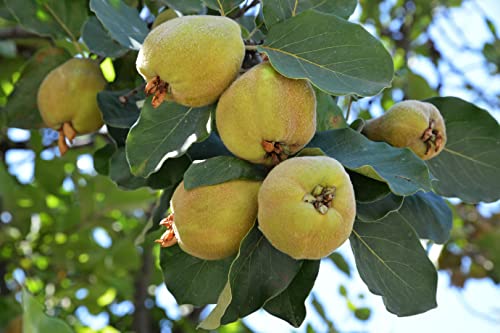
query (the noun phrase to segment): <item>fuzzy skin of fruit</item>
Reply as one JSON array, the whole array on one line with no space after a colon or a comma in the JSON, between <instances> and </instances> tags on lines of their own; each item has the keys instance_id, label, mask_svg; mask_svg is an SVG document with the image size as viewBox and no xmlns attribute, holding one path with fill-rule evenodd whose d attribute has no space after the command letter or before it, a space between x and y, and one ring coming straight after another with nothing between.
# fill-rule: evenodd
<instances>
[{"instance_id":1,"label":"fuzzy skin of fruit","mask_svg":"<svg viewBox=\"0 0 500 333\"><path fill-rule=\"evenodd\" d=\"M394 104L383 116L368 121L362 132L370 139L374 141L383 141L388 143L393 146L402 148L406 146L422 159L427 160L437 156L442 150L446 143L446 132L445 123L439 111L433 104L414 100L408 100ZM428 150L428 144L422 138L424 133L429 127L433 122L433 130L440 135L442 139L440 144L437 148L434 144Z\"/></svg>"},{"instance_id":2,"label":"fuzzy skin of fruit","mask_svg":"<svg viewBox=\"0 0 500 333\"><path fill-rule=\"evenodd\" d=\"M257 214L257 197L261 182L241 180L236 180L220 184L200 187L190 190L185 190L183 181L176 189L171 200L171 205L174 215L174 231L181 249L193 256L208 260L215 260L224 258L237 253L241 241L254 224Z\"/></svg>"},{"instance_id":3,"label":"fuzzy skin of fruit","mask_svg":"<svg viewBox=\"0 0 500 333\"><path fill-rule=\"evenodd\" d=\"M330 254L347 240L352 230L356 212L356 207L353 187L349 177L341 164L333 158L322 156L294 157L277 165L268 175L262 184L258 197L259 210L258 215L259 228L274 247L296 259L320 259ZM311 194L318 185L325 187L335 187L335 194L330 207L323 215L311 203L303 201L305 196Z\"/></svg>"},{"instance_id":4,"label":"fuzzy skin of fruit","mask_svg":"<svg viewBox=\"0 0 500 333\"><path fill-rule=\"evenodd\" d=\"M241 29L237 23L226 17L200 15L198 16L185 16L169 20L161 24L149 33L140 49L136 63L137 70L147 82L158 76L170 86L166 98L183 105L193 107L201 107L215 102L222 93L236 77L242 64L245 53L245 47L241 35Z\"/></svg>"},{"instance_id":5,"label":"fuzzy skin of fruit","mask_svg":"<svg viewBox=\"0 0 500 333\"><path fill-rule=\"evenodd\" d=\"M289 79L276 72L269 63L261 63L237 79L222 95L216 108L216 122L218 131L223 142L232 153L241 158L254 163L269 165L273 164L271 159L262 146L262 141L275 142L286 145L290 154L294 154L304 147L312 138L316 129L316 100L314 91L308 81Z\"/></svg>"},{"instance_id":6,"label":"fuzzy skin of fruit","mask_svg":"<svg viewBox=\"0 0 500 333\"><path fill-rule=\"evenodd\" d=\"M56 130L59 130L64 122L71 122L71 124L78 134L84 134L93 132L99 129L103 124L102 116L97 103L97 93L103 90L106 84L98 63L88 59L73 58L64 63L53 70L45 77L39 88L37 96L37 103L42 118L47 126Z\"/></svg>"}]
</instances>

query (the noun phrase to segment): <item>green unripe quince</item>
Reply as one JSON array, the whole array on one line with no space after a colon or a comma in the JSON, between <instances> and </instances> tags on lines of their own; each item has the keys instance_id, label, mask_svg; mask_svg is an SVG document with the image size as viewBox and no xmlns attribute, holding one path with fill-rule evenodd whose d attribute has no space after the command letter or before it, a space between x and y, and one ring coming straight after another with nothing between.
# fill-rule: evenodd
<instances>
[{"instance_id":1,"label":"green unripe quince","mask_svg":"<svg viewBox=\"0 0 500 333\"><path fill-rule=\"evenodd\" d=\"M329 255L347 240L352 230L356 212L356 206L353 187L349 177L341 164L333 158L322 156L294 157L277 165L268 175L263 182L258 195L258 218L259 228L274 247L296 259L319 259Z\"/></svg>"},{"instance_id":2,"label":"green unripe quince","mask_svg":"<svg viewBox=\"0 0 500 333\"><path fill-rule=\"evenodd\" d=\"M160 24L165 23L165 22L178 17L177 13L172 9L167 9L159 14L155 19L152 25L151 29L153 29L159 26Z\"/></svg>"},{"instance_id":3,"label":"green unripe quince","mask_svg":"<svg viewBox=\"0 0 500 333\"><path fill-rule=\"evenodd\" d=\"M222 95L216 108L216 121L218 131L223 142L232 153L241 158L254 163L269 165L276 164L302 149L311 139L316 129L316 104L315 93L308 81L289 79L276 72L269 63L263 63L254 67L235 81Z\"/></svg>"},{"instance_id":4,"label":"green unripe quince","mask_svg":"<svg viewBox=\"0 0 500 333\"><path fill-rule=\"evenodd\" d=\"M145 90L149 94L154 94L153 106L158 106L164 99L174 101L185 106L200 107L214 103L222 93L238 75L245 53L245 48L241 35L241 29L235 21L225 17L199 15L201 16L185 16L169 20L161 24L150 32L144 41L137 58L136 65L138 71L148 83Z\"/></svg>"},{"instance_id":5,"label":"green unripe quince","mask_svg":"<svg viewBox=\"0 0 500 333\"><path fill-rule=\"evenodd\" d=\"M102 116L97 103L97 93L103 90L106 84L98 63L94 61L87 59L74 58L57 67L48 74L41 84L38 91L37 100L38 107L43 120L48 127L57 130L61 129L64 123L70 123L77 134L84 134L93 132L99 129L103 124Z\"/></svg>"},{"instance_id":6,"label":"green unripe quince","mask_svg":"<svg viewBox=\"0 0 500 333\"><path fill-rule=\"evenodd\" d=\"M208 260L215 260L224 258L237 253L241 241L254 224L257 214L257 196L261 183L256 181L235 180L219 184L195 188L191 190L185 190L183 181L176 189L172 197L171 203L174 219L173 226L174 232L181 249L191 255Z\"/></svg>"},{"instance_id":7,"label":"green unripe quince","mask_svg":"<svg viewBox=\"0 0 500 333\"><path fill-rule=\"evenodd\" d=\"M445 123L439 111L433 104L414 100L408 100L394 104L383 116L368 121L362 132L370 139L374 141L384 141L395 147L407 147L423 160L428 160L438 155L444 147L447 139L446 132Z\"/></svg>"}]
</instances>

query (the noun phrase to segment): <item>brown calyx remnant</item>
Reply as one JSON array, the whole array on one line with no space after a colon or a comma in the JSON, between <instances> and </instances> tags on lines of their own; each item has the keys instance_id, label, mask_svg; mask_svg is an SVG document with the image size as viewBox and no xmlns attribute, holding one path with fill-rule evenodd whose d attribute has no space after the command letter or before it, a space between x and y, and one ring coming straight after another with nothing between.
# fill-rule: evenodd
<instances>
[{"instance_id":1,"label":"brown calyx remnant","mask_svg":"<svg viewBox=\"0 0 500 333\"><path fill-rule=\"evenodd\" d=\"M75 138L77 133L70 122L65 122L58 131L59 133L58 142L58 146L60 153L61 157L62 156L69 150L69 147L66 142L66 138L68 139L71 144L74 138Z\"/></svg>"},{"instance_id":2,"label":"brown calyx remnant","mask_svg":"<svg viewBox=\"0 0 500 333\"><path fill-rule=\"evenodd\" d=\"M161 80L159 76L156 76L148 82L145 87L145 92L147 96L154 95L152 102L152 107L156 108L164 101L166 97L169 92L169 86L166 82Z\"/></svg>"},{"instance_id":3,"label":"brown calyx remnant","mask_svg":"<svg viewBox=\"0 0 500 333\"><path fill-rule=\"evenodd\" d=\"M435 129L435 122L432 118L429 123L429 127L425 130L421 137L421 139L425 144L426 142L427 148L425 154L426 155L429 153L434 145L434 149L436 153L437 152L441 149L443 142L443 138L439 130Z\"/></svg>"},{"instance_id":4,"label":"brown calyx remnant","mask_svg":"<svg viewBox=\"0 0 500 333\"><path fill-rule=\"evenodd\" d=\"M270 157L273 163L273 165L276 165L285 160L286 160L291 153L289 147L283 143L271 141L263 140L261 144L262 144L262 146L266 152L266 157Z\"/></svg>"},{"instance_id":5,"label":"brown calyx remnant","mask_svg":"<svg viewBox=\"0 0 500 333\"><path fill-rule=\"evenodd\" d=\"M169 247L175 245L177 242L177 238L175 237L175 233L173 228L174 218L174 214L171 214L159 222L160 226L165 226L167 229L158 240L155 240L155 243L159 243L161 247Z\"/></svg>"},{"instance_id":6,"label":"brown calyx remnant","mask_svg":"<svg viewBox=\"0 0 500 333\"><path fill-rule=\"evenodd\" d=\"M332 207L333 203L333 200L335 196L336 188L335 186L328 187L324 187L320 185L316 185L311 193L304 194L303 200L304 202L311 203L315 208L318 212L324 215L327 213L328 209Z\"/></svg>"}]
</instances>

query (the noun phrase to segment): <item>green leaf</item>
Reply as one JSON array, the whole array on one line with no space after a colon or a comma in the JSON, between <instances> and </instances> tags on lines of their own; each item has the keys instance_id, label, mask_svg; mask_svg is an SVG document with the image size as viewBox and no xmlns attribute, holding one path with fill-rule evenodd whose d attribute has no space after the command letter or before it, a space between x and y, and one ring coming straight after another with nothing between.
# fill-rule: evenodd
<instances>
[{"instance_id":1,"label":"green leaf","mask_svg":"<svg viewBox=\"0 0 500 333\"><path fill-rule=\"evenodd\" d=\"M429 192L431 188L431 180L426 164L408 149L395 148L383 142L374 142L369 140L359 133L349 128L344 129L332 130L319 133L315 136L308 146L321 148L327 155L336 159L349 169L363 174L371 178L381 180L387 183L393 193L400 195L409 195L414 193L421 189Z\"/></svg>"},{"instance_id":2,"label":"green leaf","mask_svg":"<svg viewBox=\"0 0 500 333\"><path fill-rule=\"evenodd\" d=\"M125 54L128 50L113 39L109 33L95 16L93 16L88 18L84 25L82 29L82 38L84 42L92 53L105 57L118 58Z\"/></svg>"},{"instance_id":3,"label":"green leaf","mask_svg":"<svg viewBox=\"0 0 500 333\"><path fill-rule=\"evenodd\" d=\"M372 202L368 203L356 202L356 215L358 219L364 222L371 222L379 220L385 217L392 212L398 211L403 204L404 197L395 195L390 193L382 199Z\"/></svg>"},{"instance_id":4,"label":"green leaf","mask_svg":"<svg viewBox=\"0 0 500 333\"><path fill-rule=\"evenodd\" d=\"M326 257L329 259L334 263L337 268L348 276L350 277L351 275L351 270L349 265L345 259L342 255L336 252L335 252Z\"/></svg>"},{"instance_id":5,"label":"green leaf","mask_svg":"<svg viewBox=\"0 0 500 333\"><path fill-rule=\"evenodd\" d=\"M31 1L8 0L4 0L6 6L12 14L24 28L34 33L45 36L49 36L55 39L66 38L76 41L80 35L80 30L88 15L87 0L81 0L65 1L57 0Z\"/></svg>"},{"instance_id":6,"label":"green leaf","mask_svg":"<svg viewBox=\"0 0 500 333\"><path fill-rule=\"evenodd\" d=\"M259 51L267 54L274 68L286 77L298 79L308 79L318 88L332 95L339 95L356 94L362 96L368 96L377 95L385 88L390 86L393 76L393 65L391 56L380 42L359 25L344 20L335 16L309 10L276 25L271 28L267 37L265 44L258 47Z\"/></svg>"},{"instance_id":7,"label":"green leaf","mask_svg":"<svg viewBox=\"0 0 500 333\"><path fill-rule=\"evenodd\" d=\"M147 185L147 179L140 177L134 176L131 172L126 158L125 147L119 147L115 152L112 157L110 161L109 174L110 179L120 187L123 189L137 189L143 187Z\"/></svg>"},{"instance_id":8,"label":"green leaf","mask_svg":"<svg viewBox=\"0 0 500 333\"><path fill-rule=\"evenodd\" d=\"M198 163L193 163L188 169L184 175L184 186L187 191L198 187L218 184L237 179L244 180L251 180L262 181L266 175L265 170L257 166L246 161L241 160L235 157L223 156L217 156Z\"/></svg>"},{"instance_id":9,"label":"green leaf","mask_svg":"<svg viewBox=\"0 0 500 333\"><path fill-rule=\"evenodd\" d=\"M294 16L301 12L311 9L321 12L335 15L347 19L354 11L357 4L357 0L299 0L263 0L263 12L266 25L269 28L275 24Z\"/></svg>"},{"instance_id":10,"label":"green leaf","mask_svg":"<svg viewBox=\"0 0 500 333\"><path fill-rule=\"evenodd\" d=\"M500 199L500 141L500 127L496 120L486 111L461 99L452 97L437 97L427 101L433 103L440 111L445 120L447 136L447 142L445 147L438 156L427 162L431 172L438 180L432 184L436 192L442 196L451 197L458 197L466 202L475 203L480 201L491 202Z\"/></svg>"},{"instance_id":11,"label":"green leaf","mask_svg":"<svg viewBox=\"0 0 500 333\"><path fill-rule=\"evenodd\" d=\"M333 97L323 92L318 89L315 89L317 104L316 112L317 114L317 132L324 131L331 129L336 129L348 127L343 114L342 110L336 103Z\"/></svg>"},{"instance_id":12,"label":"green leaf","mask_svg":"<svg viewBox=\"0 0 500 333\"><path fill-rule=\"evenodd\" d=\"M304 303L313 286L319 271L320 264L320 260L305 260L303 263L301 268L288 287L278 295L266 302L264 308L269 313L286 321L291 325L295 327L299 327L305 319L306 313L306 309Z\"/></svg>"},{"instance_id":13,"label":"green leaf","mask_svg":"<svg viewBox=\"0 0 500 333\"><path fill-rule=\"evenodd\" d=\"M276 296L286 289L301 268L303 261L298 261L277 250L269 243L256 226L255 226L242 241L238 255L231 265L229 276L229 286L225 289L213 311L199 326L205 329L215 329L221 324L227 324L245 316L255 311L261 307L270 299Z\"/></svg>"},{"instance_id":14,"label":"green leaf","mask_svg":"<svg viewBox=\"0 0 500 333\"><path fill-rule=\"evenodd\" d=\"M191 146L186 154L193 160L203 160L214 157L223 155L226 156L233 156L225 146L222 142L219 136L214 132L212 132L207 139L200 142L195 143Z\"/></svg>"},{"instance_id":15,"label":"green leaf","mask_svg":"<svg viewBox=\"0 0 500 333\"><path fill-rule=\"evenodd\" d=\"M360 203L368 203L377 201L387 196L391 192L387 184L362 175L356 172L348 171L349 176L354 188L356 201Z\"/></svg>"},{"instance_id":16,"label":"green leaf","mask_svg":"<svg viewBox=\"0 0 500 333\"><path fill-rule=\"evenodd\" d=\"M98 93L97 98L98 104L103 116L104 122L109 125L119 128L130 128L138 119L140 111L136 103L140 100L144 100L144 93L141 92L126 98L125 104L120 101L120 97L127 95L131 91L127 90L123 90L121 91L102 91Z\"/></svg>"},{"instance_id":17,"label":"green leaf","mask_svg":"<svg viewBox=\"0 0 500 333\"><path fill-rule=\"evenodd\" d=\"M117 147L124 147L129 131L129 129L125 128L119 128L108 125L106 125L109 134L116 144Z\"/></svg>"},{"instance_id":18,"label":"green leaf","mask_svg":"<svg viewBox=\"0 0 500 333\"><path fill-rule=\"evenodd\" d=\"M194 257L182 251L178 245L161 249L160 254L160 265L162 269L165 283L168 289L174 296L178 304L191 304L197 306L216 303L219 295L223 289L226 283L229 270L231 263L234 258L230 257L222 260L205 260Z\"/></svg>"},{"instance_id":19,"label":"green leaf","mask_svg":"<svg viewBox=\"0 0 500 333\"><path fill-rule=\"evenodd\" d=\"M55 48L46 48L37 52L27 63L21 74L21 78L17 82L14 90L9 97L8 102L5 108L2 112L6 112L7 126L12 127L30 129L43 127L43 122L39 113L37 105L37 94L39 86L45 77L50 71L63 63L71 57L63 49Z\"/></svg>"},{"instance_id":20,"label":"green leaf","mask_svg":"<svg viewBox=\"0 0 500 333\"><path fill-rule=\"evenodd\" d=\"M137 10L126 5L120 0L90 0L90 9L94 12L101 23L109 32L112 37L122 45L130 49L139 50L145 38L149 31L145 22L141 19Z\"/></svg>"},{"instance_id":21,"label":"green leaf","mask_svg":"<svg viewBox=\"0 0 500 333\"><path fill-rule=\"evenodd\" d=\"M109 175L110 163L111 158L115 152L116 148L114 144L108 143L103 147L97 150L93 155L94 169L100 174L105 176Z\"/></svg>"},{"instance_id":22,"label":"green leaf","mask_svg":"<svg viewBox=\"0 0 500 333\"><path fill-rule=\"evenodd\" d=\"M43 333L47 332L56 333L72 333L73 331L70 326L60 319L48 316L44 312L43 306L30 294L23 288L22 296L23 310L23 333Z\"/></svg>"},{"instance_id":23,"label":"green leaf","mask_svg":"<svg viewBox=\"0 0 500 333\"><path fill-rule=\"evenodd\" d=\"M350 241L354 254L357 268L361 277L372 293L382 296L387 310L399 316L408 316L422 313L436 307L437 272L428 257L413 229L396 213L392 213L382 220L367 223L359 221L355 222L353 232L350 237Z\"/></svg>"},{"instance_id":24,"label":"green leaf","mask_svg":"<svg viewBox=\"0 0 500 333\"><path fill-rule=\"evenodd\" d=\"M166 159L177 157L184 154L193 143L205 139L210 131L211 115L211 106L199 108L194 108L182 106L171 102L165 102L155 109L151 106L151 98L147 98L139 119L131 129L127 138L127 157L133 174L140 176L147 176L158 170Z\"/></svg>"},{"instance_id":25,"label":"green leaf","mask_svg":"<svg viewBox=\"0 0 500 333\"><path fill-rule=\"evenodd\" d=\"M201 0L162 0L160 1L166 4L171 8L181 12L181 13L186 14L198 14L204 11L204 6Z\"/></svg>"},{"instance_id":26,"label":"green leaf","mask_svg":"<svg viewBox=\"0 0 500 333\"><path fill-rule=\"evenodd\" d=\"M427 193L419 192L411 196L404 198L404 202L400 209L395 214L408 223L415 229L419 237L432 240L436 243L441 244L445 243L449 239L453 221L452 213L445 200L432 192Z\"/></svg>"},{"instance_id":27,"label":"green leaf","mask_svg":"<svg viewBox=\"0 0 500 333\"><path fill-rule=\"evenodd\" d=\"M203 1L207 6L208 7L212 9L217 10L221 13L222 16L226 16L228 14L234 9L244 2L244 0L203 0Z\"/></svg>"}]
</instances>

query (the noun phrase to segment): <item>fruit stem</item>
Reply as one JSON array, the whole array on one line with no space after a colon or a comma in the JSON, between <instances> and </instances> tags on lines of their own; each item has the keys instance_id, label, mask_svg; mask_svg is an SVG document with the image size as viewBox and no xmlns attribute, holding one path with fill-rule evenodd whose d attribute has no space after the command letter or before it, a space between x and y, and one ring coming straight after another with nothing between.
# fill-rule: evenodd
<instances>
[{"instance_id":1,"label":"fruit stem","mask_svg":"<svg viewBox=\"0 0 500 333\"><path fill-rule=\"evenodd\" d=\"M62 127L58 132L59 132L58 142L58 146L60 153L61 156L64 156L69 149L65 139L66 138Z\"/></svg>"},{"instance_id":2,"label":"fruit stem","mask_svg":"<svg viewBox=\"0 0 500 333\"><path fill-rule=\"evenodd\" d=\"M174 218L174 214L171 214L159 222L160 226L164 226L168 229L161 235L160 239L155 240L155 243L159 243L162 248L169 247L175 245L178 241L175 235L174 228L173 230Z\"/></svg>"},{"instance_id":3,"label":"fruit stem","mask_svg":"<svg viewBox=\"0 0 500 333\"><path fill-rule=\"evenodd\" d=\"M70 122L65 122L64 124L63 122L62 130L65 137L72 143L74 138L75 138L77 133Z\"/></svg>"}]
</instances>

